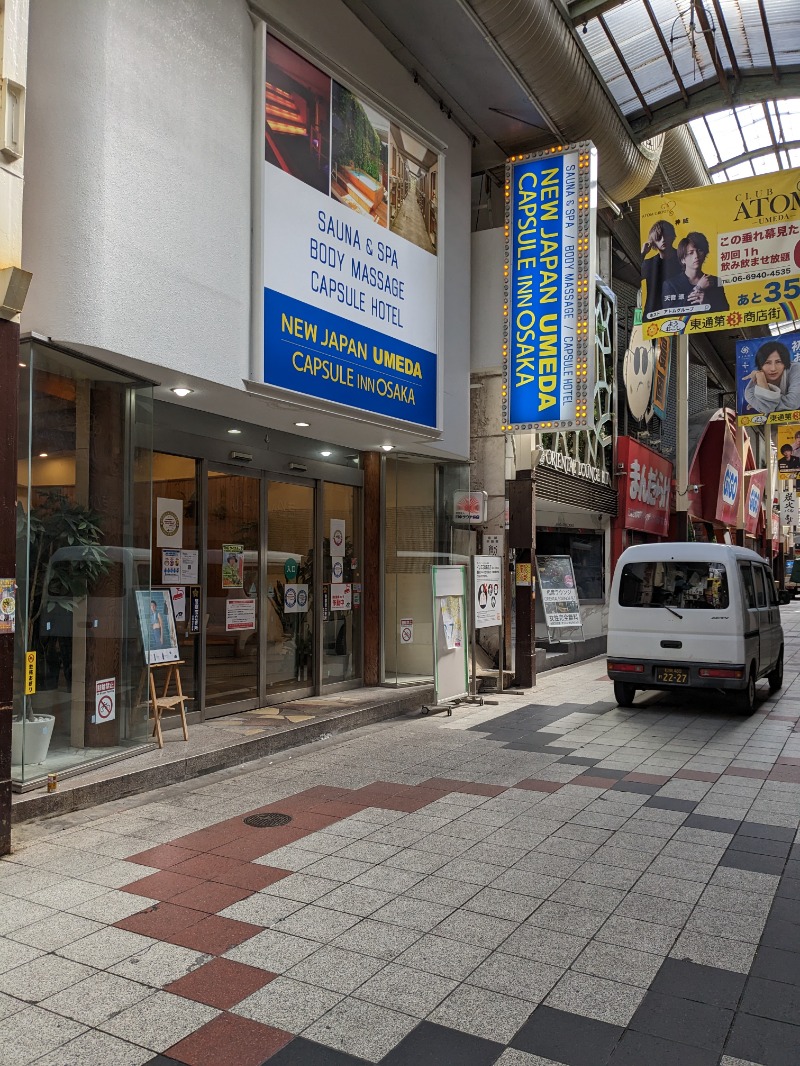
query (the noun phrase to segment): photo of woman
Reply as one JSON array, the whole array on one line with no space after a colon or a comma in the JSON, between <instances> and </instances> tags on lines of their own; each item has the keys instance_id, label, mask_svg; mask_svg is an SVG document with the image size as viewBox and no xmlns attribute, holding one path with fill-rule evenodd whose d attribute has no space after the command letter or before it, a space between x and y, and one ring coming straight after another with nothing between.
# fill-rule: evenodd
<instances>
[{"instance_id":1,"label":"photo of woman","mask_svg":"<svg viewBox=\"0 0 800 1066\"><path fill-rule=\"evenodd\" d=\"M744 396L746 404L760 414L770 414L776 411L792 411L800 409L800 369L793 363L787 346L780 341L768 340L758 350L755 357L755 369L748 375Z\"/></svg>"}]
</instances>

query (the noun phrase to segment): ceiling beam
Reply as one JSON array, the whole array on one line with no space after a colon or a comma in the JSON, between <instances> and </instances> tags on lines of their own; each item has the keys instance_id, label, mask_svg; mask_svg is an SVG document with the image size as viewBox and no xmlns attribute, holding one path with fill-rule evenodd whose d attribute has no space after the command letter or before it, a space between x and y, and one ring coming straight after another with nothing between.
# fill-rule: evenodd
<instances>
[{"instance_id":1,"label":"ceiling beam","mask_svg":"<svg viewBox=\"0 0 800 1066\"><path fill-rule=\"evenodd\" d=\"M763 102L768 100L791 99L800 96L800 67L782 69L780 84L776 85L770 69L743 74L733 96L732 104L726 99L718 81L713 80L690 92L688 104L680 98L673 97L660 104L649 103L653 114L652 120L641 114L628 115L628 121L636 139L642 141L696 118L722 110L747 104Z\"/></svg>"},{"instance_id":2,"label":"ceiling beam","mask_svg":"<svg viewBox=\"0 0 800 1066\"><path fill-rule=\"evenodd\" d=\"M778 153L793 150L800 150L800 140L773 144L745 153L736 156L726 161L721 162L708 168L711 175L722 172L733 166L772 154L778 155Z\"/></svg>"},{"instance_id":3,"label":"ceiling beam","mask_svg":"<svg viewBox=\"0 0 800 1066\"><path fill-rule=\"evenodd\" d=\"M623 4L626 0L574 0L566 5L568 15L575 26L580 25L589 20L599 16Z\"/></svg>"}]
</instances>

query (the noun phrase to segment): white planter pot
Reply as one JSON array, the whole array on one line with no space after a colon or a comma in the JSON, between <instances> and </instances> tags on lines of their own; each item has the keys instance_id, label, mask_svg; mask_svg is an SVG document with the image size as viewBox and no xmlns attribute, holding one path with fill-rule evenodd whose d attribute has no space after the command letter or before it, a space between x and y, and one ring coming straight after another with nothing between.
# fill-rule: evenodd
<instances>
[{"instance_id":1,"label":"white planter pot","mask_svg":"<svg viewBox=\"0 0 800 1066\"><path fill-rule=\"evenodd\" d=\"M55 719L54 715L39 714L23 722L21 718L12 719L12 765L21 765L23 760L23 734L25 766L41 764L46 760L54 727Z\"/></svg>"}]
</instances>

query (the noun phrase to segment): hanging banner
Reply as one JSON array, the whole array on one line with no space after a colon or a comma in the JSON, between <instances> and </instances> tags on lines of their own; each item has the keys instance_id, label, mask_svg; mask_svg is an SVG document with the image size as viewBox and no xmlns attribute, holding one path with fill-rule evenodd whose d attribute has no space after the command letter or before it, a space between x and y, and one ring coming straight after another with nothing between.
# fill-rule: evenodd
<instances>
[{"instance_id":1,"label":"hanging banner","mask_svg":"<svg viewBox=\"0 0 800 1066\"><path fill-rule=\"evenodd\" d=\"M424 143L383 106L378 107L272 36L267 34L264 95L263 242L264 383L277 389L367 412L374 421L401 420L433 431L437 425L438 331L439 276L437 255L444 186L439 166L439 153Z\"/></svg>"},{"instance_id":2,"label":"hanging banner","mask_svg":"<svg viewBox=\"0 0 800 1066\"><path fill-rule=\"evenodd\" d=\"M793 169L641 199L640 204L640 234L643 245L642 296L644 336L698 333L800 320L800 169Z\"/></svg>"},{"instance_id":3,"label":"hanging banner","mask_svg":"<svg viewBox=\"0 0 800 1066\"><path fill-rule=\"evenodd\" d=\"M747 503L745 517L745 531L754 536L758 530L758 525L762 510L763 496L766 483L767 470L759 470L745 475L748 484Z\"/></svg>"},{"instance_id":4,"label":"hanging banner","mask_svg":"<svg viewBox=\"0 0 800 1066\"><path fill-rule=\"evenodd\" d=\"M794 480L800 477L800 423L795 424L779 425L777 431L778 474L781 481ZM800 373L800 366L797 371Z\"/></svg>"},{"instance_id":5,"label":"hanging banner","mask_svg":"<svg viewBox=\"0 0 800 1066\"><path fill-rule=\"evenodd\" d=\"M618 478L619 512L625 529L631 529L666 537L669 531L670 511L670 493L672 481L672 464L657 453L626 436L619 436L617 444L617 464L626 472Z\"/></svg>"},{"instance_id":6,"label":"hanging banner","mask_svg":"<svg viewBox=\"0 0 800 1066\"><path fill-rule=\"evenodd\" d=\"M737 417L740 425L779 424L800 424L800 332L790 332L766 339L762 337L736 342Z\"/></svg>"},{"instance_id":7,"label":"hanging banner","mask_svg":"<svg viewBox=\"0 0 800 1066\"><path fill-rule=\"evenodd\" d=\"M496 556L474 556L474 621L476 629L502 625L502 560Z\"/></svg>"},{"instance_id":8,"label":"hanging banner","mask_svg":"<svg viewBox=\"0 0 800 1066\"><path fill-rule=\"evenodd\" d=\"M505 272L503 429L547 431L592 428L594 414L593 405L595 370L594 331L594 302L596 247L597 152L589 141L550 151L511 157L506 166L506 253Z\"/></svg>"},{"instance_id":9,"label":"hanging banner","mask_svg":"<svg viewBox=\"0 0 800 1066\"><path fill-rule=\"evenodd\" d=\"M798 523L798 499L795 487L794 482L783 482L780 487L779 493L781 525L793 531Z\"/></svg>"},{"instance_id":10,"label":"hanging banner","mask_svg":"<svg viewBox=\"0 0 800 1066\"><path fill-rule=\"evenodd\" d=\"M669 386L671 363L671 342L669 338L662 337L658 340L652 396L652 409L654 414L663 421L666 417L666 409Z\"/></svg>"}]
</instances>

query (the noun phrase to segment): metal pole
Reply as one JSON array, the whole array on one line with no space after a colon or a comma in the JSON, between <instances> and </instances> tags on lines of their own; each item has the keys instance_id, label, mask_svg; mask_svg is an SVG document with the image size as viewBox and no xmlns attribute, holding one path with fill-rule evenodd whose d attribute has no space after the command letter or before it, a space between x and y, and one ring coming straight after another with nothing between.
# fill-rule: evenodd
<instances>
[{"instance_id":1,"label":"metal pole","mask_svg":"<svg viewBox=\"0 0 800 1066\"><path fill-rule=\"evenodd\" d=\"M677 521L676 540L681 541L688 541L689 485L688 432L689 354L688 338L682 334L677 341L678 351L677 368L676 443L676 515Z\"/></svg>"}]
</instances>

